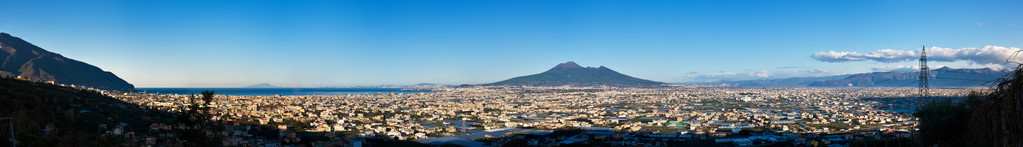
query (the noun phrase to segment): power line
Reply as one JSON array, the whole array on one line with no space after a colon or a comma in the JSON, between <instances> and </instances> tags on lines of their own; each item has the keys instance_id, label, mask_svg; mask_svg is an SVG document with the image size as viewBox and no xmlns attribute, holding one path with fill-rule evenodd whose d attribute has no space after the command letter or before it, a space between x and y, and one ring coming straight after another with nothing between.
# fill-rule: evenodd
<instances>
[{"instance_id":1,"label":"power line","mask_svg":"<svg viewBox=\"0 0 1023 147\"><path fill-rule=\"evenodd\" d=\"M849 92L857 92L864 89L873 87L878 86L880 86L880 84L888 81L892 80L894 79L890 79L880 82L877 83L873 85L859 88L855 89ZM918 81L914 80L908 83L901 85L903 86L899 86L897 87L902 87L912 83L916 83Z\"/></svg>"},{"instance_id":2,"label":"power line","mask_svg":"<svg viewBox=\"0 0 1023 147\"><path fill-rule=\"evenodd\" d=\"M910 84L918 82L916 81L911 81L902 85L896 87L904 87L909 85Z\"/></svg>"},{"instance_id":3,"label":"power line","mask_svg":"<svg viewBox=\"0 0 1023 147\"><path fill-rule=\"evenodd\" d=\"M987 80L973 79L959 78L943 77L935 77L935 79L946 79L959 80L976 81L986 82L995 81L993 80Z\"/></svg>"}]
</instances>

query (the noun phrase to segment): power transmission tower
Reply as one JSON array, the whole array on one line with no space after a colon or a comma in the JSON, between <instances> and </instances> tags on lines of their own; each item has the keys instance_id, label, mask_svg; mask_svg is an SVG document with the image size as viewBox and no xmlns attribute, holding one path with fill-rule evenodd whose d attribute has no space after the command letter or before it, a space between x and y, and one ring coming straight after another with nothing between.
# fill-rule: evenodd
<instances>
[{"instance_id":1,"label":"power transmission tower","mask_svg":"<svg viewBox=\"0 0 1023 147\"><path fill-rule=\"evenodd\" d=\"M919 93L921 98L924 98L929 96L928 90L929 90L928 82L929 74L929 70L927 64L926 54L926 50L925 46L923 46L921 52L920 65L919 86Z\"/></svg>"}]
</instances>

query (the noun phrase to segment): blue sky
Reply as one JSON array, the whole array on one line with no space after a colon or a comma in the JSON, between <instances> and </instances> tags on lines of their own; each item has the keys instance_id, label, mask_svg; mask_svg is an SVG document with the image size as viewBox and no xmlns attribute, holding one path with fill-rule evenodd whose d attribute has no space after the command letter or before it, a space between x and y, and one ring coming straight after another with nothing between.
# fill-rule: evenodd
<instances>
[{"instance_id":1,"label":"blue sky","mask_svg":"<svg viewBox=\"0 0 1023 147\"><path fill-rule=\"evenodd\" d=\"M22 38L46 49L108 70L139 87L230 87L261 83L303 87L430 83L453 84L470 84L494 82L517 76L539 73L559 63L573 61L585 66L604 66L632 76L659 81L675 82L818 76L876 71L885 67L912 66L916 62L892 62L862 61L827 62L811 57L816 53L829 51L866 53L884 49L917 50L923 45L955 49L993 46L1017 49L1023 46L1023 2L1017 1L621 1L476 1L470 0L438 1L89 1L3 0L0 10L0 30ZM965 59L953 62L933 62L931 66L984 67Z\"/></svg>"}]
</instances>

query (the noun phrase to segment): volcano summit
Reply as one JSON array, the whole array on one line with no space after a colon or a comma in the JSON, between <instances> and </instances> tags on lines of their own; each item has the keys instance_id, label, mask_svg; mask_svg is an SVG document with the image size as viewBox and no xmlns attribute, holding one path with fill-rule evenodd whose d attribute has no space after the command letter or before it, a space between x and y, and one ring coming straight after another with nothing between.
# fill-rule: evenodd
<instances>
[{"instance_id":1,"label":"volcano summit","mask_svg":"<svg viewBox=\"0 0 1023 147\"><path fill-rule=\"evenodd\" d=\"M531 86L560 86L564 85L581 86L601 86L599 85L628 87L635 86L657 86L665 83L637 78L626 75L620 73L603 66L597 67L583 67L573 62L569 61L558 65L542 73L532 75L517 77L502 81L488 84L485 85L508 85Z\"/></svg>"}]
</instances>

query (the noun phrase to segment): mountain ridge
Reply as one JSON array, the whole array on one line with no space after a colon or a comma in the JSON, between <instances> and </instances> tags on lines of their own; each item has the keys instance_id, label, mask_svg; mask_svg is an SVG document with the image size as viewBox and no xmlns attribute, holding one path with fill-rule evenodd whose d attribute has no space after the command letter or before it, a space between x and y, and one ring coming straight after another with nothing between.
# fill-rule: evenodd
<instances>
[{"instance_id":1,"label":"mountain ridge","mask_svg":"<svg viewBox=\"0 0 1023 147\"><path fill-rule=\"evenodd\" d=\"M994 81L1006 75L1005 71L994 70L989 68L973 69L954 69L947 67L931 70L930 69L928 82L930 87L982 87L990 81ZM852 75L846 78L841 79L815 82L809 85L815 87L834 87L838 86L851 87L879 86L884 87L902 87L906 85L912 86L914 82L919 81L920 72L900 72L891 71L887 72L875 72Z\"/></svg>"},{"instance_id":2,"label":"mountain ridge","mask_svg":"<svg viewBox=\"0 0 1023 147\"><path fill-rule=\"evenodd\" d=\"M0 76L18 77L30 79L36 81L53 81L53 83L78 85L107 90L114 90L132 92L137 91L133 85L111 73L93 65L65 57L59 54L47 51L20 38L11 35L7 33L0 33L0 63Z\"/></svg>"},{"instance_id":3,"label":"mountain ridge","mask_svg":"<svg viewBox=\"0 0 1023 147\"><path fill-rule=\"evenodd\" d=\"M919 82L919 72L908 72L889 71L885 72L873 72L817 77L795 77L776 79L743 80L737 81L726 81L695 83L689 84L708 85L717 85L743 87L876 87L895 87L914 86L913 82ZM989 81L993 81L1004 76L1006 72L988 68L972 69L955 69L947 67L930 70L929 86L934 87L983 87Z\"/></svg>"},{"instance_id":4,"label":"mountain ridge","mask_svg":"<svg viewBox=\"0 0 1023 147\"><path fill-rule=\"evenodd\" d=\"M564 85L581 86L598 86L602 85L609 86L656 86L666 83L637 78L619 73L604 66L594 67L583 67L572 61L567 61L569 62L561 63L546 71L538 74L517 77L493 83L482 85L507 85L530 86L560 86Z\"/></svg>"},{"instance_id":5,"label":"mountain ridge","mask_svg":"<svg viewBox=\"0 0 1023 147\"><path fill-rule=\"evenodd\" d=\"M682 84L687 84L710 85L730 86L741 87L807 87L814 82L826 80L842 79L852 75L853 74L845 74L841 75L826 76L816 77L795 77L772 79L767 79L745 80L725 81L709 82L687 83L679 83Z\"/></svg>"},{"instance_id":6,"label":"mountain ridge","mask_svg":"<svg viewBox=\"0 0 1023 147\"><path fill-rule=\"evenodd\" d=\"M281 87L275 86L268 83L262 83L258 84L255 84L242 87L243 88L283 88Z\"/></svg>"}]
</instances>

